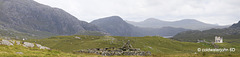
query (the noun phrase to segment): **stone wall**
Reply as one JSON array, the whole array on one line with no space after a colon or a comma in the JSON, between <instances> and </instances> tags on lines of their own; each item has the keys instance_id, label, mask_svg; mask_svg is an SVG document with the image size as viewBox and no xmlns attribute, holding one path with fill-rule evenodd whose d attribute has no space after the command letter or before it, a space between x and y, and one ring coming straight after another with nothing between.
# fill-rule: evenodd
<instances>
[{"instance_id":1,"label":"stone wall","mask_svg":"<svg viewBox=\"0 0 240 57\"><path fill-rule=\"evenodd\" d=\"M131 55L129 56L134 55L143 56L147 56L151 55L151 52L147 51L140 51L140 49L130 49L125 51L120 48L96 48L94 49L89 49L77 51L77 52L82 53L92 53L105 56L121 55Z\"/></svg>"},{"instance_id":2,"label":"stone wall","mask_svg":"<svg viewBox=\"0 0 240 57\"><path fill-rule=\"evenodd\" d=\"M87 49L78 51L76 52L83 53L92 53L105 56L122 55L126 55L133 56L131 55L145 56L150 56L151 54L151 52L149 51L142 51L138 48L133 48L131 44L130 45L130 41L129 41L122 46L124 47L118 48L113 47L107 48L101 48Z\"/></svg>"}]
</instances>

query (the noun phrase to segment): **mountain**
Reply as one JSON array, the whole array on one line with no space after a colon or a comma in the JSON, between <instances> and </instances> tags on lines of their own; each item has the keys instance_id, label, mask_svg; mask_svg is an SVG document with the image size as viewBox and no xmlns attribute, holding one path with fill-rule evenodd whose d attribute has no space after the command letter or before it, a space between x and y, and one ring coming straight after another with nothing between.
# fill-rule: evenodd
<instances>
[{"instance_id":1,"label":"mountain","mask_svg":"<svg viewBox=\"0 0 240 57\"><path fill-rule=\"evenodd\" d=\"M118 16L113 16L109 17L103 18L96 20L92 21L91 24L94 24L100 27L105 31L111 34L111 35L120 36L133 36L133 34L135 34L133 30L134 28L134 26L127 23L121 18Z\"/></svg>"},{"instance_id":2,"label":"mountain","mask_svg":"<svg viewBox=\"0 0 240 57\"><path fill-rule=\"evenodd\" d=\"M220 36L224 38L224 40L228 41L231 40L231 41L233 40L240 39L239 36L240 38L240 27L239 29L240 25L240 22L239 22L235 24L234 24L228 28L220 29L212 29L201 31L195 30L191 31L187 31L179 33L172 38L173 39L182 41L195 42L199 39L204 39L210 41L214 41L215 37L214 39L215 36Z\"/></svg>"},{"instance_id":3,"label":"mountain","mask_svg":"<svg viewBox=\"0 0 240 57\"><path fill-rule=\"evenodd\" d=\"M0 0L0 26L1 26L5 28L12 29L16 31L32 34L40 36L44 36L39 34L41 34L50 33L56 35L72 35L79 32L80 31L88 30L91 31L99 31L101 30L97 28L97 26L87 23L88 22L78 20L77 18L73 16L61 9L57 8L55 8L38 3L32 0Z\"/></svg>"},{"instance_id":4,"label":"mountain","mask_svg":"<svg viewBox=\"0 0 240 57\"><path fill-rule=\"evenodd\" d=\"M229 27L232 28L240 28L240 20L238 23L234 24L231 26Z\"/></svg>"},{"instance_id":5,"label":"mountain","mask_svg":"<svg viewBox=\"0 0 240 57\"><path fill-rule=\"evenodd\" d=\"M178 33L183 31L187 31L189 29L175 28L170 27L158 28L143 28L131 25L132 24L129 24L122 19L121 17L117 16L112 16L110 17L102 18L92 21L91 24L95 24L96 25L102 29L106 32L113 36L157 36L155 35L164 36L172 36Z\"/></svg>"},{"instance_id":6,"label":"mountain","mask_svg":"<svg viewBox=\"0 0 240 57\"><path fill-rule=\"evenodd\" d=\"M192 19L185 19L177 21L169 22L171 21L163 21L158 19L152 18L150 18L140 22L126 21L129 23L136 26L143 27L157 28L168 27L182 28L196 30L205 30L213 28L224 28L228 26L222 26L210 24L208 24Z\"/></svg>"}]
</instances>

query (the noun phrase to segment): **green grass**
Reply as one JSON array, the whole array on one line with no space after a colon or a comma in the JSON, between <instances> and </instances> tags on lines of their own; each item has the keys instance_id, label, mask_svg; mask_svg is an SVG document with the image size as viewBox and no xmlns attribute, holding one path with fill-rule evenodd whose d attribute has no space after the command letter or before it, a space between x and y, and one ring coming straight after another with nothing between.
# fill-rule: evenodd
<instances>
[{"instance_id":1,"label":"green grass","mask_svg":"<svg viewBox=\"0 0 240 57\"><path fill-rule=\"evenodd\" d=\"M37 48L27 48L19 45L9 46L4 45L0 45L0 56L7 57L23 57L27 56L34 57L34 56L43 57L47 56L48 57L57 56L55 57L61 56L65 57L72 56L76 56L78 55L67 53L62 52L55 50L45 50ZM21 52L24 54L18 54L15 52Z\"/></svg>"},{"instance_id":2,"label":"green grass","mask_svg":"<svg viewBox=\"0 0 240 57\"><path fill-rule=\"evenodd\" d=\"M0 57L103 57L99 55L89 54L75 54L63 52L57 50L51 49L53 50L41 49L37 48L36 46L32 48L25 47L21 45L16 45L16 42L13 46L1 45L0 46ZM20 52L24 54L19 54L16 52ZM2 40L1 37L0 40Z\"/></svg>"},{"instance_id":3,"label":"green grass","mask_svg":"<svg viewBox=\"0 0 240 57\"><path fill-rule=\"evenodd\" d=\"M92 36L78 35L75 35L71 36L58 36L42 39L34 39L26 40L26 41L34 43L35 42L51 48L52 50L43 50L35 47L33 48L27 48L22 46L16 45L12 46L0 45L0 56L7 57L105 57L100 55L90 54L74 53L74 51L77 51L83 49L96 48L115 47L120 47L126 42L129 40L131 41L131 45L135 48L139 48L143 51L150 51L152 52L152 56L147 56L150 57L227 57L231 56L232 57L236 57L240 56L240 52L238 49L240 48L240 44L235 42L234 43L230 43L224 42L226 43L219 43L215 45L217 45L221 48L236 48L236 52L197 52L197 48L213 48L212 44L202 43L182 42L170 39L155 36L137 37L130 37L110 36ZM113 57L142 57L140 56L110 56ZM16 52L22 52L25 54L16 54ZM78 39L74 37L79 37L82 39ZM193 54L196 52L198 54ZM226 41L230 41L232 40L228 40ZM234 39L234 40L238 41L235 39Z\"/></svg>"},{"instance_id":4,"label":"green grass","mask_svg":"<svg viewBox=\"0 0 240 57\"><path fill-rule=\"evenodd\" d=\"M173 55L180 56L198 56L204 54L206 54L203 56L216 56L216 54L220 56L228 56L229 54L235 56L233 55L238 55L240 54L239 51L237 51L233 53L224 52L220 53L216 53L206 52L208 53L197 52L197 47L198 48L214 48L213 45L205 43L198 43L186 42L182 42L174 40L161 37L154 36L138 37L129 37L111 36L94 36L78 35L75 35L71 36L60 36L52 37L44 39L36 39L26 40L30 42L35 42L51 48L54 49L69 53L83 49L98 48L112 47L116 47L117 48L122 47L123 44L129 40L131 41L131 45L135 48L139 48L143 51L151 51L154 57L155 56L175 56ZM235 43L224 43L220 44L216 44L220 46L220 48L234 48L238 49L240 48L239 44ZM78 39L74 37L79 37L82 39ZM197 55L193 54L196 52L198 53ZM235 45L236 44L238 45Z\"/></svg>"}]
</instances>

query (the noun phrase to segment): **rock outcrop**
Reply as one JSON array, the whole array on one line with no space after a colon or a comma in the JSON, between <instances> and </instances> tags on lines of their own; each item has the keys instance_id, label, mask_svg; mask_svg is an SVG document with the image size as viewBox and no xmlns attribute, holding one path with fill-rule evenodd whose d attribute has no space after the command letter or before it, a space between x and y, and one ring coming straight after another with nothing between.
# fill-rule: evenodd
<instances>
[{"instance_id":1,"label":"rock outcrop","mask_svg":"<svg viewBox=\"0 0 240 57\"><path fill-rule=\"evenodd\" d=\"M7 40L3 39L0 41L0 45L6 45L10 46L19 45L23 45L21 46L32 48L36 46L37 47L41 49L46 49L50 50L50 48L43 46L39 44L32 43L28 42L22 42L21 44L21 41L11 40Z\"/></svg>"}]
</instances>

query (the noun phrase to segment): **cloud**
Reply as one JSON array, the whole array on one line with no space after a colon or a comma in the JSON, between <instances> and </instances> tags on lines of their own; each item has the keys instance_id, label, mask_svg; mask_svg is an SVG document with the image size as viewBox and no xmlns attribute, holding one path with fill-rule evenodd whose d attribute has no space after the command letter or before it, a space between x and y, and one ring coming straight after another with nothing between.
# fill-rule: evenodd
<instances>
[{"instance_id":1,"label":"cloud","mask_svg":"<svg viewBox=\"0 0 240 57\"><path fill-rule=\"evenodd\" d=\"M225 25L229 25L235 23L239 21L240 9L240 0L57 0L59 1L53 0L34 0L36 1L43 4L50 5L50 6L60 8L68 12L78 18L78 19L90 22L91 21L99 18L111 16L116 15L120 16L126 20L135 21L140 21L144 20L148 18L156 18L162 20L173 21L183 19L196 19L202 21L206 23L216 24Z\"/></svg>"}]
</instances>

